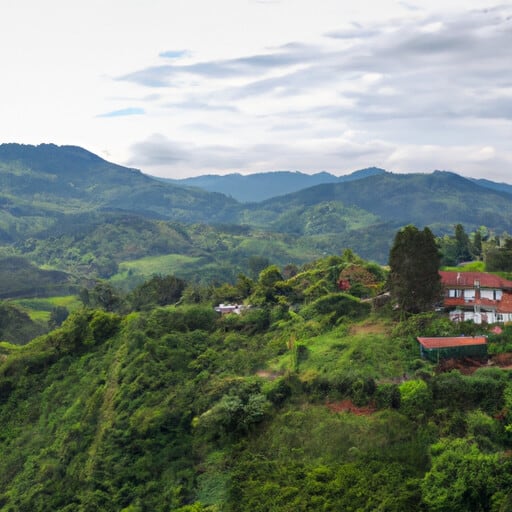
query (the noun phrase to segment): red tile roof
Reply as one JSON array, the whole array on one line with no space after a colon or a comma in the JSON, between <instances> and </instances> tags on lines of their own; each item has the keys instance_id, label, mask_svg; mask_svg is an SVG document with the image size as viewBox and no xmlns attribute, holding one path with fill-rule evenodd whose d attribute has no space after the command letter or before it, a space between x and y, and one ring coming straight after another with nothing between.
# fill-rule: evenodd
<instances>
[{"instance_id":1,"label":"red tile roof","mask_svg":"<svg viewBox=\"0 0 512 512\"><path fill-rule=\"evenodd\" d=\"M500 313L511 313L512 311L512 294L508 293L503 293L501 300L498 304L497 311Z\"/></svg>"},{"instance_id":2,"label":"red tile roof","mask_svg":"<svg viewBox=\"0 0 512 512\"><path fill-rule=\"evenodd\" d=\"M475 285L475 281L479 281L480 287L486 288L507 289L512 289L512 282L502 278L496 275L482 272L466 272L444 271L440 271L441 281L444 287L449 287L448 286L460 288L468 287L472 289Z\"/></svg>"},{"instance_id":3,"label":"red tile roof","mask_svg":"<svg viewBox=\"0 0 512 512\"><path fill-rule=\"evenodd\" d=\"M487 338L484 336L471 337L463 336L457 337L419 337L417 338L419 342L424 348L429 349L449 348L454 347L473 345L482 345L487 343Z\"/></svg>"}]
</instances>

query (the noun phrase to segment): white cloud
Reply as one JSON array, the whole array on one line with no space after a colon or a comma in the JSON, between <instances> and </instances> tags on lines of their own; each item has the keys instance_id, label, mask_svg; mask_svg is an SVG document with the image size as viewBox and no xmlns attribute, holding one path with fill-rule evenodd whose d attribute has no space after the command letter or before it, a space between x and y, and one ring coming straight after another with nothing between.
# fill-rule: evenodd
<instances>
[{"instance_id":1,"label":"white cloud","mask_svg":"<svg viewBox=\"0 0 512 512\"><path fill-rule=\"evenodd\" d=\"M324 170L339 173L373 165L400 171L427 171L440 168L508 181L512 158L509 149L512 126L512 71L509 65L512 42L512 7L485 0L452 0L449 7L441 0L403 2L364 0L351 4L337 0L251 0L243 3L238 0L191 0L184 2L121 0L83 2L20 0L6 4L0 19L0 50L2 69L0 140L8 142L76 144L149 172L176 175L237 171L252 172L277 169Z\"/></svg>"}]
</instances>

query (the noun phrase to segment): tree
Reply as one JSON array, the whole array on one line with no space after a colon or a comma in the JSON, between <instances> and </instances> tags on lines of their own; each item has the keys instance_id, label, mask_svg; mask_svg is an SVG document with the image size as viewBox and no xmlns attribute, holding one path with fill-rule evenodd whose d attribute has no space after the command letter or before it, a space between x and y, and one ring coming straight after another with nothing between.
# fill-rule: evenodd
<instances>
[{"instance_id":1,"label":"tree","mask_svg":"<svg viewBox=\"0 0 512 512\"><path fill-rule=\"evenodd\" d=\"M249 272L252 278L257 278L261 271L262 271L270 265L269 259L263 256L254 255L249 258L248 263Z\"/></svg>"},{"instance_id":2,"label":"tree","mask_svg":"<svg viewBox=\"0 0 512 512\"><path fill-rule=\"evenodd\" d=\"M390 272L388 281L392 297L397 301L401 313L416 313L431 310L440 297L442 288L439 272L440 256L434 237L430 229L426 227L421 231L413 225L409 225L397 232L389 259Z\"/></svg>"},{"instance_id":3,"label":"tree","mask_svg":"<svg viewBox=\"0 0 512 512\"><path fill-rule=\"evenodd\" d=\"M283 281L283 277L279 269L276 265L270 265L260 272L258 280L255 286L251 301L254 304L273 304L277 302L279 296L285 296L291 292L291 288Z\"/></svg>"},{"instance_id":4,"label":"tree","mask_svg":"<svg viewBox=\"0 0 512 512\"><path fill-rule=\"evenodd\" d=\"M159 275L155 275L149 280L137 287L131 294L129 298L134 308L139 310L156 305L163 306L177 302L181 297L186 285L185 281L172 275L163 276Z\"/></svg>"},{"instance_id":5,"label":"tree","mask_svg":"<svg viewBox=\"0 0 512 512\"><path fill-rule=\"evenodd\" d=\"M489 249L486 253L485 260L486 270L490 272L512 272L512 250L505 248L497 247Z\"/></svg>"},{"instance_id":6,"label":"tree","mask_svg":"<svg viewBox=\"0 0 512 512\"><path fill-rule=\"evenodd\" d=\"M94 308L100 308L110 312L118 310L122 304L122 300L115 288L108 283L102 281L97 283L93 289L88 292L89 305Z\"/></svg>"},{"instance_id":7,"label":"tree","mask_svg":"<svg viewBox=\"0 0 512 512\"><path fill-rule=\"evenodd\" d=\"M470 243L468 235L465 232L464 227L460 223L455 226L456 253L456 259L458 264L464 261L468 261L472 259L470 248Z\"/></svg>"},{"instance_id":8,"label":"tree","mask_svg":"<svg viewBox=\"0 0 512 512\"><path fill-rule=\"evenodd\" d=\"M475 257L480 258L482 254L482 240L483 242L482 235L479 229L474 234L472 245L472 251Z\"/></svg>"},{"instance_id":9,"label":"tree","mask_svg":"<svg viewBox=\"0 0 512 512\"><path fill-rule=\"evenodd\" d=\"M422 497L429 510L441 512L455 511L510 510L509 505L510 486L512 482L510 474L510 460L497 454L488 454L481 451L475 443L467 439L441 440L432 446L432 467L426 474L422 483Z\"/></svg>"},{"instance_id":10,"label":"tree","mask_svg":"<svg viewBox=\"0 0 512 512\"><path fill-rule=\"evenodd\" d=\"M69 316L69 312L66 307L62 306L56 306L52 308L48 324L50 328L54 329L60 326L63 322Z\"/></svg>"}]
</instances>

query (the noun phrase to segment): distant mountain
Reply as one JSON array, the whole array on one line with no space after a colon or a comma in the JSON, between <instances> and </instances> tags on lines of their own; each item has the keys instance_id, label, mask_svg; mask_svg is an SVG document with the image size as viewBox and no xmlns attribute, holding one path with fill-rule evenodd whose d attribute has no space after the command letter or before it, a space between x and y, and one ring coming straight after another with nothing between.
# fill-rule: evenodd
<instances>
[{"instance_id":1,"label":"distant mountain","mask_svg":"<svg viewBox=\"0 0 512 512\"><path fill-rule=\"evenodd\" d=\"M236 173L222 176L216 175L207 175L176 180L162 179L164 181L180 185L197 187L207 191L222 193L244 203L257 202L294 192L320 184L346 182L361 179L365 177L381 174L387 171L373 167L357 171L349 175L338 177L326 172L322 172L311 175L296 171L278 171L243 175Z\"/></svg>"},{"instance_id":2,"label":"distant mountain","mask_svg":"<svg viewBox=\"0 0 512 512\"><path fill-rule=\"evenodd\" d=\"M220 221L229 216L232 208L237 206L237 202L223 195L161 182L136 170L110 163L79 147L44 144L37 146L14 144L1 144L0 152L0 241L8 241L49 228L63 215L103 209L128 211L149 217L190 222L209 222Z\"/></svg>"},{"instance_id":3,"label":"distant mountain","mask_svg":"<svg viewBox=\"0 0 512 512\"><path fill-rule=\"evenodd\" d=\"M391 223L399 225L413 224L436 227L443 231L453 231L454 224L463 223L468 229L482 225L512 231L512 204L510 195L504 192L496 191L453 173L437 171L431 174L403 174L383 173L354 181L320 185L246 207L241 217L244 222L252 221L252 225L266 225L279 231L301 234L315 234L356 229L380 223Z\"/></svg>"},{"instance_id":4,"label":"distant mountain","mask_svg":"<svg viewBox=\"0 0 512 512\"><path fill-rule=\"evenodd\" d=\"M477 179L471 178L471 182L472 181L483 187L488 188L495 191L504 192L512 195L512 185L504 183L498 183L485 179Z\"/></svg>"},{"instance_id":5,"label":"distant mountain","mask_svg":"<svg viewBox=\"0 0 512 512\"><path fill-rule=\"evenodd\" d=\"M194 259L194 266L189 268L190 273L196 273L200 261L217 266L219 253L226 273L239 272L241 263L256 255L282 262L299 262L324 254L334 254L348 246L364 257L385 263L394 234L401 226L412 223L420 227L430 226L436 234L453 233L454 224L462 223L467 231L483 225L497 232L512 232L512 186L481 180L470 180L451 172L437 171L430 174L394 174L374 167L337 178L327 173L311 175L295 172L265 173L247 176L235 175L221 177L207 176L191 179L194 183L227 184L239 193L251 191L251 202L241 203L221 193L183 185L191 180L180 180L181 185L155 179L138 171L110 163L81 148L72 146L2 144L0 148L0 246L9 247L5 254L12 254L12 247L41 266L51 260L55 267L68 271L94 268L98 275L111 275L114 265L138 258L163 254L181 254ZM219 230L192 228L193 224L218 226ZM158 220L179 223L174 226L153 223ZM255 202L264 193L277 197ZM330 181L310 186L316 180ZM285 193L290 187L301 189Z\"/></svg>"}]
</instances>

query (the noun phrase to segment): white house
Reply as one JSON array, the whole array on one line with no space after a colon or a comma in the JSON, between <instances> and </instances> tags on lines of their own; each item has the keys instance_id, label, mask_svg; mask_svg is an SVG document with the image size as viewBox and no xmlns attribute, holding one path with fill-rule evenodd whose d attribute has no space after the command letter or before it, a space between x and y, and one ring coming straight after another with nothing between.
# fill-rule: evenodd
<instances>
[{"instance_id":1,"label":"white house","mask_svg":"<svg viewBox=\"0 0 512 512\"><path fill-rule=\"evenodd\" d=\"M464 321L469 320L475 323L495 323L512 321L512 282L492 274L480 272L468 272L440 271L441 279L444 290L443 306L449 310L450 319L454 321Z\"/></svg>"}]
</instances>

